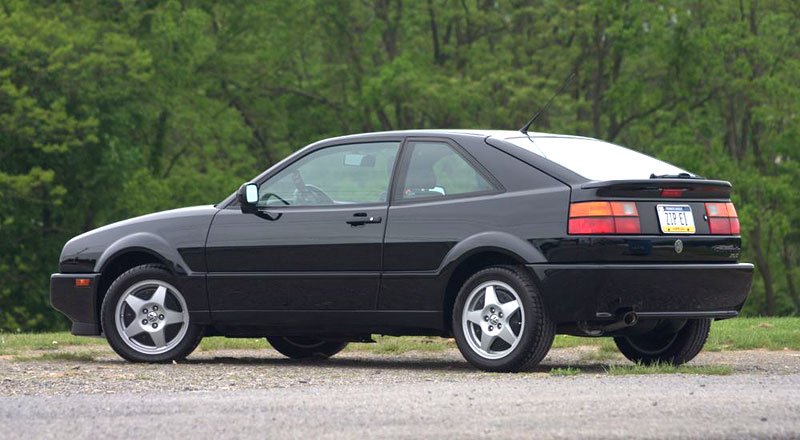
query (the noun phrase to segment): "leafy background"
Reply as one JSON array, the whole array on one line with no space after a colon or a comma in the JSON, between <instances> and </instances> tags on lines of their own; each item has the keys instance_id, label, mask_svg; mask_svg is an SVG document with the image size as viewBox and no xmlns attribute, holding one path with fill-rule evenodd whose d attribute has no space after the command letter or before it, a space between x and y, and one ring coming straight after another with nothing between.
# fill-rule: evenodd
<instances>
[{"instance_id":1,"label":"leafy background","mask_svg":"<svg viewBox=\"0 0 800 440\"><path fill-rule=\"evenodd\" d=\"M797 314L800 304L797 291L800 208L800 169L797 161L800 139L800 2L789 0L660 1L384 0L212 1L96 0L59 2L0 0L0 330L65 329L66 321L48 307L48 275L54 271L62 244L73 235L115 220L171 207L218 202L241 183L292 151L320 138L355 132L428 127L518 128L574 70L578 76L537 123L536 130L583 134L631 146L701 174L733 181L746 249L742 259L756 263L757 278L745 311L750 314Z\"/></svg>"}]
</instances>

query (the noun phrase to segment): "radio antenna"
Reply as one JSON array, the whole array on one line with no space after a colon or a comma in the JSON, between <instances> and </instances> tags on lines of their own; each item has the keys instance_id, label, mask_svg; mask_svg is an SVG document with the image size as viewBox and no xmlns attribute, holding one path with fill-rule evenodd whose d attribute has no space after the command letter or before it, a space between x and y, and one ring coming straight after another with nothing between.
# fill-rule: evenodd
<instances>
[{"instance_id":1,"label":"radio antenna","mask_svg":"<svg viewBox=\"0 0 800 440\"><path fill-rule=\"evenodd\" d=\"M527 135L528 130L533 123L545 112L547 111L555 97L559 95L572 81L576 77L576 73L572 72L565 80L559 88L550 98L543 107L538 110L533 116L519 131Z\"/></svg>"}]
</instances>

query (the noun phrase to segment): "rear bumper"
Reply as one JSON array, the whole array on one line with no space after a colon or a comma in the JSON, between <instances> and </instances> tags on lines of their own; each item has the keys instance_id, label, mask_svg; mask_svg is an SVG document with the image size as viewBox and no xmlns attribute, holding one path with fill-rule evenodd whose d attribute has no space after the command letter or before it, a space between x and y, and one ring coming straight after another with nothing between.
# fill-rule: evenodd
<instances>
[{"instance_id":1,"label":"rear bumper","mask_svg":"<svg viewBox=\"0 0 800 440\"><path fill-rule=\"evenodd\" d=\"M633 310L642 318L727 318L737 316L743 305L751 287L754 265L746 263L720 264L535 264L526 266L536 275L549 312L556 323L609 320L622 310Z\"/></svg>"},{"instance_id":2,"label":"rear bumper","mask_svg":"<svg viewBox=\"0 0 800 440\"><path fill-rule=\"evenodd\" d=\"M72 321L71 333L77 335L100 335L101 331L98 316L97 293L97 287L99 283L100 274L95 273L81 274L63 274L57 273L50 276L50 298L52 306ZM79 278L91 280L88 287L76 287L74 281Z\"/></svg>"}]
</instances>

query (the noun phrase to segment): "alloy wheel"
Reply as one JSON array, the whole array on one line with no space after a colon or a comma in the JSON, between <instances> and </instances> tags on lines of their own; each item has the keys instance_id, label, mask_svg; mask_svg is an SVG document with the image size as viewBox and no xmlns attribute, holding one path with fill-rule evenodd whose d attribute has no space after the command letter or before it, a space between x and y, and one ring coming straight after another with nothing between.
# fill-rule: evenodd
<instances>
[{"instance_id":1,"label":"alloy wheel","mask_svg":"<svg viewBox=\"0 0 800 440\"><path fill-rule=\"evenodd\" d=\"M499 281L487 281L473 289L466 301L461 320L465 337L471 349L480 356L487 359L500 359L512 352L518 346L525 324L525 318L519 295L510 285Z\"/></svg>"},{"instance_id":2,"label":"alloy wheel","mask_svg":"<svg viewBox=\"0 0 800 440\"><path fill-rule=\"evenodd\" d=\"M189 315L185 300L180 292L172 285L160 280L145 280L132 285L120 296L115 309L115 318L116 330L125 344L140 353L153 355L168 352L182 341L189 327Z\"/></svg>"}]
</instances>

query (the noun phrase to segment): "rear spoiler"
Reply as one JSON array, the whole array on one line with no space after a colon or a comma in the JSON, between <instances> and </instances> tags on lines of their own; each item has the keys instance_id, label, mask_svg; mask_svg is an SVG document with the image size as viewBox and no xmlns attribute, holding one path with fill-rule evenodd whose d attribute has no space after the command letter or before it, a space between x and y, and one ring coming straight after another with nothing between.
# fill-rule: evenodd
<instances>
[{"instance_id":1,"label":"rear spoiler","mask_svg":"<svg viewBox=\"0 0 800 440\"><path fill-rule=\"evenodd\" d=\"M729 199L732 187L729 181L684 179L678 178L663 178L659 179L608 181L593 181L582 184L579 188L589 190L595 189L598 196L605 197L647 197L660 198L664 197L673 198L702 199Z\"/></svg>"}]
</instances>

